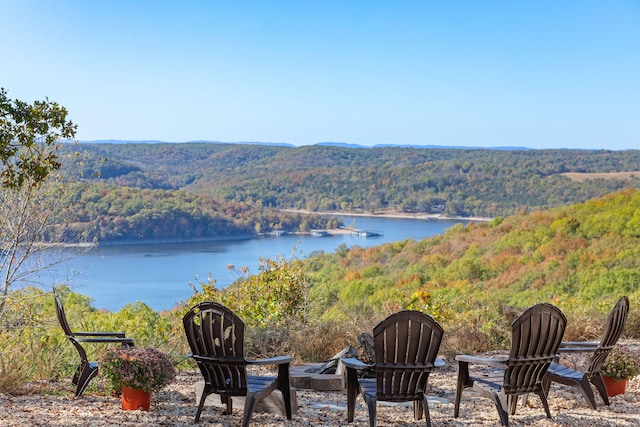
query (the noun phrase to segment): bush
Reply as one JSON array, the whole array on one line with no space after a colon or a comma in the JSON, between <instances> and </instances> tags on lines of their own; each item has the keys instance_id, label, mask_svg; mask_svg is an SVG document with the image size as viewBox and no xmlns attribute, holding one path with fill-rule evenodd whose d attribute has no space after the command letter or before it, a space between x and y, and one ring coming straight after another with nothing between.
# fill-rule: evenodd
<instances>
[{"instance_id":1,"label":"bush","mask_svg":"<svg viewBox=\"0 0 640 427\"><path fill-rule=\"evenodd\" d=\"M617 381L623 379L632 379L640 373L640 356L635 352L623 346L616 346L611 351L607 357L603 366L602 367L600 372L602 376L607 376Z\"/></svg>"},{"instance_id":2,"label":"bush","mask_svg":"<svg viewBox=\"0 0 640 427\"><path fill-rule=\"evenodd\" d=\"M175 380L176 372L167 355L153 348L132 348L122 347L109 349L101 359L100 374L109 380L113 389L118 391L123 386L144 390L146 392L158 391Z\"/></svg>"}]
</instances>

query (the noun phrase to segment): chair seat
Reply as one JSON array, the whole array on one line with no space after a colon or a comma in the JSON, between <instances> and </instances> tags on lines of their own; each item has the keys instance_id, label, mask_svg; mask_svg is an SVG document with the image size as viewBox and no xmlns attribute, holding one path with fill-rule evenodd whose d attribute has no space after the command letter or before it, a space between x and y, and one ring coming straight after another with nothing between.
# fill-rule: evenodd
<instances>
[{"instance_id":1,"label":"chair seat","mask_svg":"<svg viewBox=\"0 0 640 427\"><path fill-rule=\"evenodd\" d=\"M277 377L264 377L247 375L247 389L245 390L237 389L231 390L227 388L218 388L214 387L210 384L207 385L209 391L217 394L229 396L244 396L247 394L253 394L263 390L269 387L277 381Z\"/></svg>"},{"instance_id":2,"label":"chair seat","mask_svg":"<svg viewBox=\"0 0 640 427\"><path fill-rule=\"evenodd\" d=\"M470 377L474 382L474 384L492 392L497 392L501 391L504 379L504 375L491 375L493 376L488 376Z\"/></svg>"},{"instance_id":3,"label":"chair seat","mask_svg":"<svg viewBox=\"0 0 640 427\"><path fill-rule=\"evenodd\" d=\"M377 387L376 380L372 378L368 378L364 379L360 379L359 382L362 394L367 396L376 400L384 401L389 402L406 402L412 400L422 400L424 397L424 393L420 392L417 392L412 395L403 394L398 396L390 395L385 395L382 397L379 396L377 392Z\"/></svg>"},{"instance_id":4,"label":"chair seat","mask_svg":"<svg viewBox=\"0 0 640 427\"><path fill-rule=\"evenodd\" d=\"M272 384L276 383L277 379L276 377L270 377L251 376L250 374L247 378L248 389L249 393L255 393L270 387Z\"/></svg>"},{"instance_id":5,"label":"chair seat","mask_svg":"<svg viewBox=\"0 0 640 427\"><path fill-rule=\"evenodd\" d=\"M547 374L550 375L560 376L566 378L572 379L576 381L580 381L585 376L584 372L578 371L565 366L558 363L552 363L547 370Z\"/></svg>"}]
</instances>

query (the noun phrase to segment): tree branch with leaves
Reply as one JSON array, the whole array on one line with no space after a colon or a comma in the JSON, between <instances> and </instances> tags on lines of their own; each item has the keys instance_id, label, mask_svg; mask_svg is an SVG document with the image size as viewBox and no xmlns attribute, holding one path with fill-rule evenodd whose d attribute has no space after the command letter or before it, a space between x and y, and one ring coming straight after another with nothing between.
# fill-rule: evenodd
<instances>
[{"instance_id":1,"label":"tree branch with leaves","mask_svg":"<svg viewBox=\"0 0 640 427\"><path fill-rule=\"evenodd\" d=\"M26 102L8 98L6 90L0 87L0 202L0 275L0 318L4 315L10 290L15 283L43 268L34 255L44 247L45 238L52 238L55 227L55 213L65 201L63 193L69 182L58 172L62 164L58 152L60 139L72 139L75 135L76 127L67 117L68 112L65 108L47 99L30 104Z\"/></svg>"}]
</instances>

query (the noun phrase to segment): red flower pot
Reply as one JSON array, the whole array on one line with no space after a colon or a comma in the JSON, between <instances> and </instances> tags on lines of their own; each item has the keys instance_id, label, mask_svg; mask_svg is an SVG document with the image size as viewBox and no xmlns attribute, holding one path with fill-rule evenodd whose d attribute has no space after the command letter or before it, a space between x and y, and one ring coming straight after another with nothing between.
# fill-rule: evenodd
<instances>
[{"instance_id":1,"label":"red flower pot","mask_svg":"<svg viewBox=\"0 0 640 427\"><path fill-rule=\"evenodd\" d=\"M140 389L131 388L123 385L121 397L122 407L123 410L149 410L151 399L152 392L145 392L144 390Z\"/></svg>"},{"instance_id":2,"label":"red flower pot","mask_svg":"<svg viewBox=\"0 0 640 427\"><path fill-rule=\"evenodd\" d=\"M613 378L606 376L602 376L602 378L606 388L608 396L612 397L621 394L625 393L627 383L627 379L614 380Z\"/></svg>"}]
</instances>

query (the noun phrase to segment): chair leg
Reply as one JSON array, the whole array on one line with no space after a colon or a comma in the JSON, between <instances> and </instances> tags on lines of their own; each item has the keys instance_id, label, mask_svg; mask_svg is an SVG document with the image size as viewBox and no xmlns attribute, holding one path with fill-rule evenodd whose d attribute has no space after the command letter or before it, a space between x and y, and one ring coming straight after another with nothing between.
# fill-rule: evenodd
<instances>
[{"instance_id":1,"label":"chair leg","mask_svg":"<svg viewBox=\"0 0 640 427\"><path fill-rule=\"evenodd\" d=\"M352 422L354 418L355 408L355 404L357 396L359 392L359 385L357 377L357 371L351 368L347 368L347 422Z\"/></svg>"},{"instance_id":2,"label":"chair leg","mask_svg":"<svg viewBox=\"0 0 640 427\"><path fill-rule=\"evenodd\" d=\"M245 398L245 404L242 425L242 427L248 427L252 415L254 410L257 399L257 396L254 394L248 394Z\"/></svg>"},{"instance_id":3,"label":"chair leg","mask_svg":"<svg viewBox=\"0 0 640 427\"><path fill-rule=\"evenodd\" d=\"M426 417L426 423L427 427L431 427L430 414L428 405L427 396L425 395L423 395L423 400L422 405L424 409L425 419Z\"/></svg>"},{"instance_id":4,"label":"chair leg","mask_svg":"<svg viewBox=\"0 0 640 427\"><path fill-rule=\"evenodd\" d=\"M491 393L491 399L493 400L499 415L501 422L503 426L509 426L508 414L505 408L509 406L509 402L505 399L502 398L495 393Z\"/></svg>"},{"instance_id":5,"label":"chair leg","mask_svg":"<svg viewBox=\"0 0 640 427\"><path fill-rule=\"evenodd\" d=\"M287 419L291 420L292 418L291 396L291 392L289 376L289 364L280 364L278 370L278 388L281 392L283 397L285 407L285 411Z\"/></svg>"},{"instance_id":6,"label":"chair leg","mask_svg":"<svg viewBox=\"0 0 640 427\"><path fill-rule=\"evenodd\" d=\"M552 419L549 406L548 403L544 390L540 390L537 394L538 394L545 410L547 417L547 418Z\"/></svg>"},{"instance_id":7,"label":"chair leg","mask_svg":"<svg viewBox=\"0 0 640 427\"><path fill-rule=\"evenodd\" d=\"M459 410L462 393L465 388L473 386L473 382L470 378L469 373L469 366L468 362L458 361L458 375L456 391L454 406L454 418L457 418L459 415Z\"/></svg>"},{"instance_id":8,"label":"chair leg","mask_svg":"<svg viewBox=\"0 0 640 427\"><path fill-rule=\"evenodd\" d=\"M206 385L202 393L199 404L197 410L194 420L194 423L198 423L202 412L207 395Z\"/></svg>"},{"instance_id":9,"label":"chair leg","mask_svg":"<svg viewBox=\"0 0 640 427\"><path fill-rule=\"evenodd\" d=\"M363 393L364 398L367 405L369 417L369 426L372 427L376 427L377 404L377 402L375 396L371 396L366 394L367 393Z\"/></svg>"},{"instance_id":10,"label":"chair leg","mask_svg":"<svg viewBox=\"0 0 640 427\"><path fill-rule=\"evenodd\" d=\"M510 415L514 415L516 411L517 407L518 396L514 395L509 395L507 398L508 405L509 409L509 413Z\"/></svg>"},{"instance_id":11,"label":"chair leg","mask_svg":"<svg viewBox=\"0 0 640 427\"><path fill-rule=\"evenodd\" d=\"M414 416L414 421L418 421L422 418L424 410L424 404L422 400L414 400L413 402ZM426 396L425 399L426 401Z\"/></svg>"},{"instance_id":12,"label":"chair leg","mask_svg":"<svg viewBox=\"0 0 640 427\"><path fill-rule=\"evenodd\" d=\"M232 397L228 396L225 396L221 395L220 398L221 402L226 405L226 410L222 413L225 415L231 415L233 412L233 402Z\"/></svg>"},{"instance_id":13,"label":"chair leg","mask_svg":"<svg viewBox=\"0 0 640 427\"><path fill-rule=\"evenodd\" d=\"M81 396L91 380L98 372L98 368L94 366L92 367L90 363L82 362L79 366L74 376L73 383L76 384L76 391L75 396L79 397Z\"/></svg>"},{"instance_id":14,"label":"chair leg","mask_svg":"<svg viewBox=\"0 0 640 427\"><path fill-rule=\"evenodd\" d=\"M599 373L591 377L590 381L596 388L605 404L605 405L609 406L610 405L610 401L604 383L600 374Z\"/></svg>"},{"instance_id":15,"label":"chair leg","mask_svg":"<svg viewBox=\"0 0 640 427\"><path fill-rule=\"evenodd\" d=\"M591 385L589 380L584 375L582 380L576 382L576 386L583 396L591 408L592 409L597 409L597 406ZM605 392L606 395L606 389Z\"/></svg>"},{"instance_id":16,"label":"chair leg","mask_svg":"<svg viewBox=\"0 0 640 427\"><path fill-rule=\"evenodd\" d=\"M543 378L541 384L542 385L542 389L546 396L548 396L550 389L552 380L551 382L551 380L548 375L543 376Z\"/></svg>"}]
</instances>

